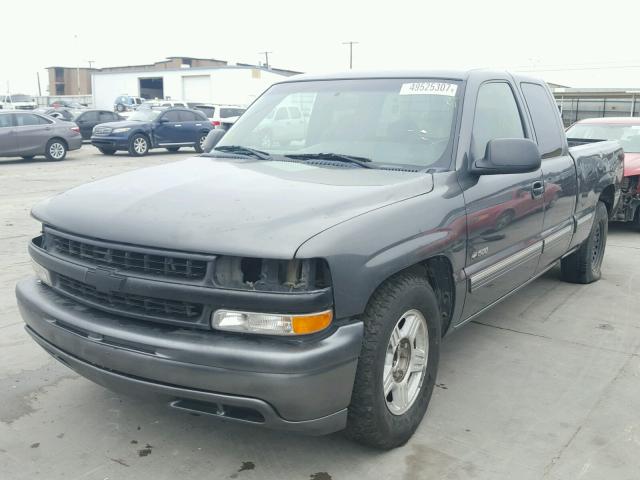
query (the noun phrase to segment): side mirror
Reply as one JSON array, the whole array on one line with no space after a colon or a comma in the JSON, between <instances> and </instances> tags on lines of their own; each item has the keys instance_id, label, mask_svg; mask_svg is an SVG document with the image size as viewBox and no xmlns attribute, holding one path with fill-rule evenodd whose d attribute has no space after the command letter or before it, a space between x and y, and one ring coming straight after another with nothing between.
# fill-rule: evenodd
<instances>
[{"instance_id":1,"label":"side mirror","mask_svg":"<svg viewBox=\"0 0 640 480\"><path fill-rule=\"evenodd\" d=\"M218 143L222 138L225 135L226 131L222 129L213 129L209 131L209 132L203 144L202 148L204 152L208 153L212 151L212 150Z\"/></svg>"},{"instance_id":2,"label":"side mirror","mask_svg":"<svg viewBox=\"0 0 640 480\"><path fill-rule=\"evenodd\" d=\"M166 117L161 117L158 119L158 123L168 123L169 121L170 120Z\"/></svg>"},{"instance_id":3,"label":"side mirror","mask_svg":"<svg viewBox=\"0 0 640 480\"><path fill-rule=\"evenodd\" d=\"M511 174L532 172L540 168L541 164L541 157L536 143L528 139L493 139L488 142L486 148L484 158L475 161L470 168L470 172L480 175Z\"/></svg>"}]
</instances>

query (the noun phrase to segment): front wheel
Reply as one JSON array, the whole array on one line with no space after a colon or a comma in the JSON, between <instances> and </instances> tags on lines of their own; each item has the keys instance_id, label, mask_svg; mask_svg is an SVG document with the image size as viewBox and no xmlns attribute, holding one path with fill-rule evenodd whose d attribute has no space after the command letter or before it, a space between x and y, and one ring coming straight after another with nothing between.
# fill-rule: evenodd
<instances>
[{"instance_id":1,"label":"front wheel","mask_svg":"<svg viewBox=\"0 0 640 480\"><path fill-rule=\"evenodd\" d=\"M67 147L65 143L61 140L57 139L50 139L46 145L45 150L45 155L48 160L53 161L59 161L63 160L66 156L67 152Z\"/></svg>"},{"instance_id":2,"label":"front wheel","mask_svg":"<svg viewBox=\"0 0 640 480\"><path fill-rule=\"evenodd\" d=\"M441 331L439 311L435 295L426 278L426 272L417 269L398 274L383 284L372 297L363 317L365 332L357 369L351 403L348 410L347 435L358 442L381 449L389 449L404 445L413 434L424 416L434 388L438 366Z\"/></svg>"},{"instance_id":3,"label":"front wheel","mask_svg":"<svg viewBox=\"0 0 640 480\"><path fill-rule=\"evenodd\" d=\"M578 283L585 284L594 282L600 279L601 275L601 268L606 245L608 230L608 212L604 203L599 200L595 210L595 216L589 237L585 240L577 251L561 260L561 273L563 280L573 283Z\"/></svg>"},{"instance_id":4,"label":"front wheel","mask_svg":"<svg viewBox=\"0 0 640 480\"><path fill-rule=\"evenodd\" d=\"M129 154L133 156L143 156L147 154L149 149L149 142L148 138L144 135L140 134L135 134L131 139L129 143Z\"/></svg>"}]
</instances>

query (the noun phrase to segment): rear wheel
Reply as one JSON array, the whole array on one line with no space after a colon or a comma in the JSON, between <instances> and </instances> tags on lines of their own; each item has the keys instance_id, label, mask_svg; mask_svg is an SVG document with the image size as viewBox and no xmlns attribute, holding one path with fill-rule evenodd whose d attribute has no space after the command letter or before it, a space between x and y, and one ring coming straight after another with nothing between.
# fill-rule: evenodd
<instances>
[{"instance_id":1,"label":"rear wheel","mask_svg":"<svg viewBox=\"0 0 640 480\"><path fill-rule=\"evenodd\" d=\"M66 156L67 152L67 147L65 142L59 139L52 139L47 142L45 149L45 155L48 160L53 161L59 161L63 160Z\"/></svg>"},{"instance_id":2,"label":"rear wheel","mask_svg":"<svg viewBox=\"0 0 640 480\"><path fill-rule=\"evenodd\" d=\"M203 153L204 151L203 147L208 133L201 133L198 139L198 141L194 144L194 148L197 153Z\"/></svg>"},{"instance_id":3,"label":"rear wheel","mask_svg":"<svg viewBox=\"0 0 640 480\"><path fill-rule=\"evenodd\" d=\"M149 140L145 135L141 134L136 134L130 139L129 146L128 150L130 155L135 156L143 156L147 154L149 149Z\"/></svg>"},{"instance_id":4,"label":"rear wheel","mask_svg":"<svg viewBox=\"0 0 640 480\"><path fill-rule=\"evenodd\" d=\"M561 272L563 280L574 283L578 283L585 284L594 282L600 279L602 262L604 257L608 231L608 213L604 202L598 202L595 212L595 216L589 237L585 240L577 251L561 260Z\"/></svg>"},{"instance_id":5,"label":"rear wheel","mask_svg":"<svg viewBox=\"0 0 640 480\"><path fill-rule=\"evenodd\" d=\"M123 104L117 104L116 108L117 112L124 112L125 108Z\"/></svg>"},{"instance_id":6,"label":"rear wheel","mask_svg":"<svg viewBox=\"0 0 640 480\"><path fill-rule=\"evenodd\" d=\"M170 152L174 153L178 151L179 151L180 147L167 147L166 150Z\"/></svg>"},{"instance_id":7,"label":"rear wheel","mask_svg":"<svg viewBox=\"0 0 640 480\"><path fill-rule=\"evenodd\" d=\"M437 302L433 291L423 273L417 270L398 274L383 284L373 296L363 316L365 330L362 349L359 357L351 404L348 411L347 435L358 442L383 449L390 449L403 445L412 435L420 423L426 411L435 383L438 364L441 332Z\"/></svg>"},{"instance_id":8,"label":"rear wheel","mask_svg":"<svg viewBox=\"0 0 640 480\"><path fill-rule=\"evenodd\" d=\"M102 153L106 155L114 155L116 151L115 149L112 149L100 147L97 149Z\"/></svg>"}]
</instances>

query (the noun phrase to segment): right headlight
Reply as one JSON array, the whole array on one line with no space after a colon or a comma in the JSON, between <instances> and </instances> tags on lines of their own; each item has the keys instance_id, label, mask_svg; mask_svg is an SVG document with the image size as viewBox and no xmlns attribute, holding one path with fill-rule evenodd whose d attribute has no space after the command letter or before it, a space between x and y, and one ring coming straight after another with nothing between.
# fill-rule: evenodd
<instances>
[{"instance_id":1,"label":"right headlight","mask_svg":"<svg viewBox=\"0 0 640 480\"><path fill-rule=\"evenodd\" d=\"M328 310L311 314L278 314L236 311L220 309L213 313L211 322L214 329L221 330L248 333L265 334L291 336L296 335L304 335L319 332L329 327L333 319L333 310Z\"/></svg>"}]
</instances>

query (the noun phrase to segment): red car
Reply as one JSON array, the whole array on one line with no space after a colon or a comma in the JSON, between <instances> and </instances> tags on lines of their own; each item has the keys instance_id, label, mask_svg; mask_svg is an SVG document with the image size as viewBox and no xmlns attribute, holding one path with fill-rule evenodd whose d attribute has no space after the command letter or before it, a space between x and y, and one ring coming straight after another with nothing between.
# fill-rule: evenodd
<instances>
[{"instance_id":1,"label":"red car","mask_svg":"<svg viewBox=\"0 0 640 480\"><path fill-rule=\"evenodd\" d=\"M607 117L601 118L584 119L572 125L567 131L568 140L590 141L603 140L618 140L625 152L624 165L624 177L622 185L622 199L614 221L632 222L636 228L640 231L640 117Z\"/></svg>"}]
</instances>

